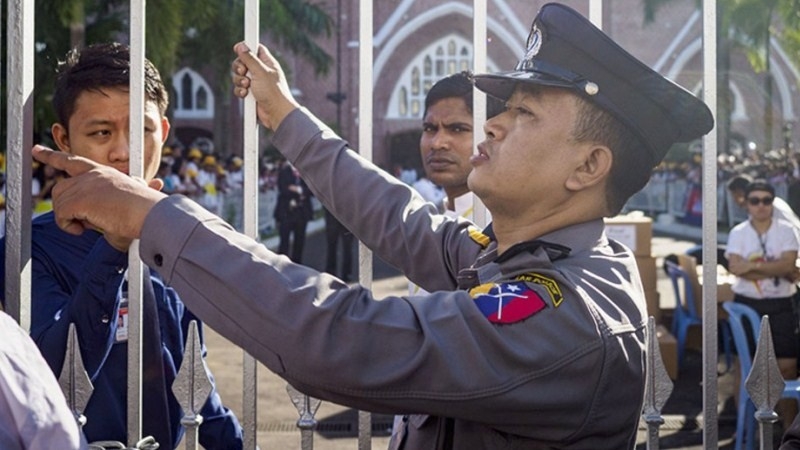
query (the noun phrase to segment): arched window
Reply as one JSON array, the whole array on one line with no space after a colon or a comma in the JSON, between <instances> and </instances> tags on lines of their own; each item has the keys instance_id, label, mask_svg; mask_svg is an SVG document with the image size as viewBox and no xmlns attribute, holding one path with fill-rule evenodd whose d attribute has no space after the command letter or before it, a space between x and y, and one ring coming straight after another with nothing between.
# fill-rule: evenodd
<instances>
[{"instance_id":1,"label":"arched window","mask_svg":"<svg viewBox=\"0 0 800 450\"><path fill-rule=\"evenodd\" d=\"M430 56L426 56L424 60L423 71L424 75L429 77L432 73L432 60Z\"/></svg>"},{"instance_id":2,"label":"arched window","mask_svg":"<svg viewBox=\"0 0 800 450\"><path fill-rule=\"evenodd\" d=\"M180 102L179 102L181 109L186 110L194 110L193 103L193 91L192 86L193 84L191 76L186 72L181 79L181 91Z\"/></svg>"},{"instance_id":3,"label":"arched window","mask_svg":"<svg viewBox=\"0 0 800 450\"><path fill-rule=\"evenodd\" d=\"M399 113L402 117L408 114L408 97L407 92L405 87L401 87L399 94L399 104L398 102Z\"/></svg>"},{"instance_id":4,"label":"arched window","mask_svg":"<svg viewBox=\"0 0 800 450\"><path fill-rule=\"evenodd\" d=\"M172 78L173 82L173 93L176 97L172 99L172 104L175 105L174 114L176 119L188 118L203 119L211 119L214 115L214 96L207 82L194 70L187 68L183 68L174 74Z\"/></svg>"},{"instance_id":5,"label":"arched window","mask_svg":"<svg viewBox=\"0 0 800 450\"><path fill-rule=\"evenodd\" d=\"M457 35L450 35L432 43L415 56L400 77L397 84L392 92L387 113L387 118L421 118L425 96L435 82L444 77L458 72L472 69L472 43L464 38ZM496 71L496 67L491 61L487 61L489 72Z\"/></svg>"}]
</instances>

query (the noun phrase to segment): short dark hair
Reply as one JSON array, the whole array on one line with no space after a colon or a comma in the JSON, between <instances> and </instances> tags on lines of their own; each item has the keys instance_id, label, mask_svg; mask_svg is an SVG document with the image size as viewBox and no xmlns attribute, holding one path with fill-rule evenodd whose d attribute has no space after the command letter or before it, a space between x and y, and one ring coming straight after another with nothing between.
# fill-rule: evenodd
<instances>
[{"instance_id":1,"label":"short dark hair","mask_svg":"<svg viewBox=\"0 0 800 450\"><path fill-rule=\"evenodd\" d=\"M752 177L746 174L741 174L733 177L726 183L727 190L732 191L746 191L748 185L754 181Z\"/></svg>"},{"instance_id":2,"label":"short dark hair","mask_svg":"<svg viewBox=\"0 0 800 450\"><path fill-rule=\"evenodd\" d=\"M576 120L572 134L574 139L579 142L592 141L606 146L611 150L613 159L612 166L608 178L609 182L606 194L607 211L612 215L618 214L631 196L642 189L649 181L653 168L661 161L653 161L642 140L632 131L614 116L579 96L575 96L578 106Z\"/></svg>"},{"instance_id":3,"label":"short dark hair","mask_svg":"<svg viewBox=\"0 0 800 450\"><path fill-rule=\"evenodd\" d=\"M76 48L69 51L64 62L59 62L53 98L52 102L59 122L66 127L75 107L75 103L80 94L86 91L99 91L104 88L117 88L128 89L130 76L130 52L128 46L118 43L103 43L91 45L81 50ZM162 116L165 115L168 105L168 93L156 68L149 60L145 59L144 66L144 88L146 100L156 104Z\"/></svg>"},{"instance_id":4,"label":"short dark hair","mask_svg":"<svg viewBox=\"0 0 800 450\"><path fill-rule=\"evenodd\" d=\"M468 71L464 71L447 76L437 81L431 88L426 95L423 114L423 119L427 114L428 109L436 103L442 100L450 98L462 98L466 105L468 112L473 113L473 93L474 87L472 77L472 73ZM501 112L504 106L501 101L491 96L487 96L487 119L494 117Z\"/></svg>"},{"instance_id":5,"label":"short dark hair","mask_svg":"<svg viewBox=\"0 0 800 450\"><path fill-rule=\"evenodd\" d=\"M745 189L745 195L748 196L751 192L758 191L762 191L769 192L774 198L775 194L774 186L770 184L767 180L763 179L756 179L747 185Z\"/></svg>"}]
</instances>

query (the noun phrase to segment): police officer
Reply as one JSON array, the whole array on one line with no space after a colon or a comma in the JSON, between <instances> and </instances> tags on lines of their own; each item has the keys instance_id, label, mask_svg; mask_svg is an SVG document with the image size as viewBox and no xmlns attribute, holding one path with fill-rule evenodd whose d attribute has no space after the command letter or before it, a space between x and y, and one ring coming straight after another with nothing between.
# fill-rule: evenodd
<instances>
[{"instance_id":1,"label":"police officer","mask_svg":"<svg viewBox=\"0 0 800 450\"><path fill-rule=\"evenodd\" d=\"M274 143L300 171L317 197L359 238L431 294L375 300L368 290L294 263L240 234L184 197L164 195L94 164L36 148L34 157L74 175L55 187L55 207L60 225L75 233L90 225L111 233L140 238L141 259L161 272L198 316L303 392L333 402L375 412L412 414L391 446L404 449L593 448L634 448L644 388L646 311L642 286L631 250L605 236L603 217L617 214L630 195L646 185L651 170L674 143L696 139L713 128L711 113L701 101L636 60L575 11L558 4L547 4L535 18L524 57L513 72L475 76L476 87L506 102L506 110L485 124L486 138L473 158L469 186L492 212L493 224L481 233L464 219L446 219L408 187L350 151L347 144L293 99L281 67L263 45L253 54L240 42L233 67L236 96L255 95L260 122L275 131Z\"/></svg>"}]
</instances>

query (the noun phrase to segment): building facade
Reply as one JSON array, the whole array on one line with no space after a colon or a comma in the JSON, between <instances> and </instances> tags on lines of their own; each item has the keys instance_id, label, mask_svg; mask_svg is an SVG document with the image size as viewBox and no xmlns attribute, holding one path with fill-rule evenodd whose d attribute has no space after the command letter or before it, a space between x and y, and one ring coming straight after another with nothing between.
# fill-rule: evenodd
<instances>
[{"instance_id":1,"label":"building facade","mask_svg":"<svg viewBox=\"0 0 800 450\"><path fill-rule=\"evenodd\" d=\"M355 148L359 148L358 127L359 120L371 120L373 125L373 160L388 169L396 165L419 166L418 147L422 111L426 91L436 80L451 73L472 68L472 2L464 0L381 0L374 3L373 26L373 118L360 117L358 105L359 71L358 2L354 0L325 0L320 2L333 19L336 28L330 38L318 42L334 59L334 65L327 75L317 76L310 64L274 46L275 51L283 57L293 90L301 103L341 133ZM661 7L652 23L645 23L642 0L604 0L601 28L625 49L678 84L699 95L702 87L702 15L693 0L676 0ZM766 144L765 118L768 105L764 73L755 73L742 52L732 54L730 77L732 147L764 148ZM487 63L489 71L511 70L522 55L531 22L544 0L493 0L488 4L487 37ZM772 41L770 63L772 78L771 125L772 148L782 147L785 141L800 142L800 124L795 126L800 109L800 72L777 42ZM203 89L210 81L204 80L199 69L183 68L173 76L177 96L174 123L177 135L203 135L213 140L213 100ZM228 126L231 153L241 153L241 126ZM567 4L589 17L589 0L565 0ZM241 107L234 107L228 121L233 125L241 122ZM185 127L194 128L192 134L181 130Z\"/></svg>"}]
</instances>

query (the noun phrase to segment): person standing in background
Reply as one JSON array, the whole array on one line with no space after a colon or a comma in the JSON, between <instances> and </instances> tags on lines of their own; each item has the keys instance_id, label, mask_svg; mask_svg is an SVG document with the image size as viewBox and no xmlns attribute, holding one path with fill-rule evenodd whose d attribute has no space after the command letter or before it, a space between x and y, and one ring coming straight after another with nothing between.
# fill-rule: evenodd
<instances>
[{"instance_id":1,"label":"person standing in background","mask_svg":"<svg viewBox=\"0 0 800 450\"><path fill-rule=\"evenodd\" d=\"M731 288L734 293L734 301L751 307L761 316L768 314L779 368L784 379L796 379L798 374L797 360L798 356L798 322L795 314L794 297L797 291L796 282L796 261L800 244L800 239L790 223L774 216L775 191L773 186L764 180L755 180L745 187L744 196L749 218L730 230L726 248L726 256L729 262L729 270L736 278ZM794 400L782 401L777 404L786 430L797 412Z\"/></svg>"},{"instance_id":2,"label":"person standing in background","mask_svg":"<svg viewBox=\"0 0 800 450\"><path fill-rule=\"evenodd\" d=\"M274 215L279 231L279 253L287 255L296 263L301 263L305 241L307 225L313 215L313 210L310 197L311 193L296 168L292 166L289 162L285 162L278 173L278 197Z\"/></svg>"}]
</instances>

